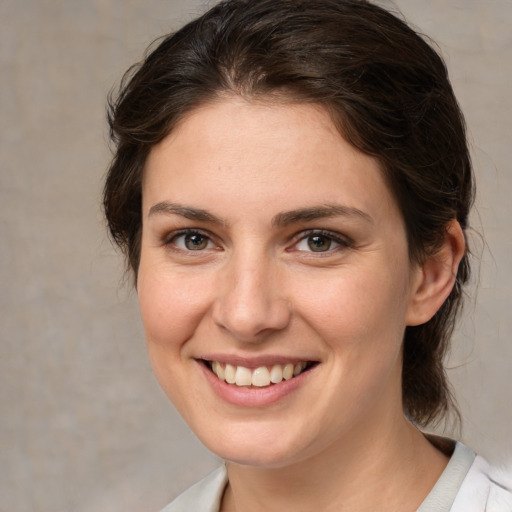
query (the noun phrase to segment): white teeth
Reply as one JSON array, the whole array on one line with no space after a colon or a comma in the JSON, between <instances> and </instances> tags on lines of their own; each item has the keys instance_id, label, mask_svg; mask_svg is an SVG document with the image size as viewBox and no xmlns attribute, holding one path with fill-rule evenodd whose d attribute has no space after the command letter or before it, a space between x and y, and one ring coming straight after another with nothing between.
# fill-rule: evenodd
<instances>
[{"instance_id":1,"label":"white teeth","mask_svg":"<svg viewBox=\"0 0 512 512\"><path fill-rule=\"evenodd\" d=\"M237 386L247 386L251 385L252 381L252 375L251 371L247 368L240 366L238 366L236 371L235 378L235 382Z\"/></svg>"},{"instance_id":2,"label":"white teeth","mask_svg":"<svg viewBox=\"0 0 512 512\"><path fill-rule=\"evenodd\" d=\"M225 369L225 378L226 382L230 384L234 384L236 381L236 368L230 364L226 364ZM219 378L221 377L218 374Z\"/></svg>"},{"instance_id":3,"label":"white teeth","mask_svg":"<svg viewBox=\"0 0 512 512\"><path fill-rule=\"evenodd\" d=\"M281 366L279 365L274 365L271 370L270 373L270 381L275 384L280 383L283 379L283 370Z\"/></svg>"},{"instance_id":4,"label":"white teeth","mask_svg":"<svg viewBox=\"0 0 512 512\"><path fill-rule=\"evenodd\" d=\"M252 375L252 386L263 387L270 385L270 374L269 370L265 367L262 367L255 369Z\"/></svg>"},{"instance_id":5,"label":"white teeth","mask_svg":"<svg viewBox=\"0 0 512 512\"><path fill-rule=\"evenodd\" d=\"M290 363L288 364L286 364L283 369L283 377L285 380L289 380L293 377L294 369L294 365Z\"/></svg>"},{"instance_id":6,"label":"white teeth","mask_svg":"<svg viewBox=\"0 0 512 512\"><path fill-rule=\"evenodd\" d=\"M227 363L224 367L218 360L211 363L211 368L214 374L221 380L240 387L245 386L266 387L271 384L278 384L284 380L289 380L303 372L307 366L307 362L301 362L296 364L290 363L284 365L274 365L270 368L263 366L252 370L242 366L235 366Z\"/></svg>"},{"instance_id":7,"label":"white teeth","mask_svg":"<svg viewBox=\"0 0 512 512\"><path fill-rule=\"evenodd\" d=\"M219 379L224 380L225 380L225 371L221 364L218 362L216 361L212 363L212 368L213 372L217 375Z\"/></svg>"}]
</instances>

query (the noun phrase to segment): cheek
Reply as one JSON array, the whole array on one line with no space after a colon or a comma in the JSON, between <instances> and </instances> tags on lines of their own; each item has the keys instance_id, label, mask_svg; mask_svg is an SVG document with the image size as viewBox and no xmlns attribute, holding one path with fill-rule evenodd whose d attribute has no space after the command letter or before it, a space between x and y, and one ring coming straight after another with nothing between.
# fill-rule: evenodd
<instances>
[{"instance_id":1,"label":"cheek","mask_svg":"<svg viewBox=\"0 0 512 512\"><path fill-rule=\"evenodd\" d=\"M325 281L321 288L310 284L309 288L323 293L303 295L302 316L326 345L327 363L330 369L330 382L321 389L325 405L336 403L336 409L347 411L348 416L359 418L379 402L388 403L400 395L401 355L402 340L405 328L405 314L407 299L404 281L376 269L350 267L350 271Z\"/></svg>"},{"instance_id":2,"label":"cheek","mask_svg":"<svg viewBox=\"0 0 512 512\"><path fill-rule=\"evenodd\" d=\"M138 296L142 320L144 326L148 348L157 348L171 352L181 349L182 345L190 338L208 309L209 297L209 292L203 279L198 276L194 278L189 275L182 277L177 273L161 272L154 270L150 272L141 266L138 282Z\"/></svg>"},{"instance_id":3,"label":"cheek","mask_svg":"<svg viewBox=\"0 0 512 512\"><path fill-rule=\"evenodd\" d=\"M186 279L173 272L171 276L164 268L160 272L153 268L149 271L141 265L138 282L138 295L142 320L144 326L148 355L156 378L164 392L186 420L188 416L188 397L194 393L193 386L187 376L193 363L188 356L190 349L189 342L208 312L209 293L202 280L191 278L189 274Z\"/></svg>"},{"instance_id":4,"label":"cheek","mask_svg":"<svg viewBox=\"0 0 512 512\"><path fill-rule=\"evenodd\" d=\"M328 279L319 279L315 282L303 283L302 287L294 292L300 299L301 316L335 349L343 350L346 356L353 352L355 358L360 351L372 350L377 343L381 349L390 343L396 349L401 343L405 322L405 315L407 307L406 282L393 277L388 268L381 271L377 268L351 268L337 276L330 275Z\"/></svg>"}]
</instances>

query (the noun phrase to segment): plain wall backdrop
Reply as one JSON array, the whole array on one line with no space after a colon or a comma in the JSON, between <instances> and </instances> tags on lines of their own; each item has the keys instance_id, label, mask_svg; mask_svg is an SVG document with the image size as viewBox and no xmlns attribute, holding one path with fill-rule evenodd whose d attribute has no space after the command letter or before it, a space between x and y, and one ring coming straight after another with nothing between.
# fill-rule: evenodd
<instances>
[{"instance_id":1,"label":"plain wall backdrop","mask_svg":"<svg viewBox=\"0 0 512 512\"><path fill-rule=\"evenodd\" d=\"M156 37L177 28L203 10L199 0L1 0L0 5L0 206L1 210L0 283L0 512L155 512L179 492L219 463L191 434L157 386L147 360L135 293L122 284L122 261L108 241L100 208L102 181L110 157L104 108L106 95L128 66L141 58L145 47ZM512 89L512 1L504 0L396 0L406 18L437 42L450 70L453 85L466 116L473 153L478 190L473 226L487 241L483 245L478 234L473 235L476 258L481 260L480 271L475 273L479 294L469 291L465 317L455 337L450 373L463 414L462 440L494 461L512 457L512 313L512 201L511 93Z\"/></svg>"}]
</instances>

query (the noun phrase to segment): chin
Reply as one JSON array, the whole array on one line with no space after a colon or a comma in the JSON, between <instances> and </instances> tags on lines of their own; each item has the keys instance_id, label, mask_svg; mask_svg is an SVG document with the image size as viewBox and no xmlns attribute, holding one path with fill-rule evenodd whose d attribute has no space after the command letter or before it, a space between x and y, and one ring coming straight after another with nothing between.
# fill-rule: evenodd
<instances>
[{"instance_id":1,"label":"chin","mask_svg":"<svg viewBox=\"0 0 512 512\"><path fill-rule=\"evenodd\" d=\"M217 450L216 454L225 461L239 465L265 469L276 469L285 467L297 462L292 454L282 450L278 451L272 448L263 449L260 446L251 448L243 447L238 448L232 447L225 450Z\"/></svg>"},{"instance_id":2,"label":"chin","mask_svg":"<svg viewBox=\"0 0 512 512\"><path fill-rule=\"evenodd\" d=\"M254 425L241 423L219 431L196 432L201 442L211 451L225 461L247 466L263 468L281 468L297 462L306 458L313 453L311 445L307 438L307 431L306 427L299 429L298 435L293 436L293 428L289 428L285 425L266 425L256 421Z\"/></svg>"}]
</instances>

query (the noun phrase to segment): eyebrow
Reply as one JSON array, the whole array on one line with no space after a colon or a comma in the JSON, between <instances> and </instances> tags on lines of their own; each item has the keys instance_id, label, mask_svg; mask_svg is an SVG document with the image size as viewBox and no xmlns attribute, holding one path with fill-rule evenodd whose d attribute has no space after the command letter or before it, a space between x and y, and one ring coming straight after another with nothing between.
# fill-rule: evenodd
<instances>
[{"instance_id":1,"label":"eyebrow","mask_svg":"<svg viewBox=\"0 0 512 512\"><path fill-rule=\"evenodd\" d=\"M310 221L318 219L336 217L340 216L347 217L354 217L371 223L374 221L368 213L356 208L342 205L332 204L328 204L324 205L298 209L279 213L273 218L272 223L275 226L282 226L300 222Z\"/></svg>"},{"instance_id":2,"label":"eyebrow","mask_svg":"<svg viewBox=\"0 0 512 512\"><path fill-rule=\"evenodd\" d=\"M303 208L281 212L274 216L272 220L272 226L277 227L286 226L294 223L311 221L316 219L329 218L340 216L347 217L355 217L371 223L374 222L370 215L359 209L347 206L334 204L327 204L325 205ZM206 210L182 205L166 201L162 201L152 206L148 213L148 217L159 214L170 215L177 215L192 220L200 221L220 225L226 225L225 221L214 215Z\"/></svg>"},{"instance_id":3,"label":"eyebrow","mask_svg":"<svg viewBox=\"0 0 512 512\"><path fill-rule=\"evenodd\" d=\"M165 201L157 203L151 207L148 213L148 217L159 214L172 215L177 215L188 219L211 223L215 224L224 225L224 221L207 211L207 210L184 206L176 203L172 203Z\"/></svg>"}]
</instances>

